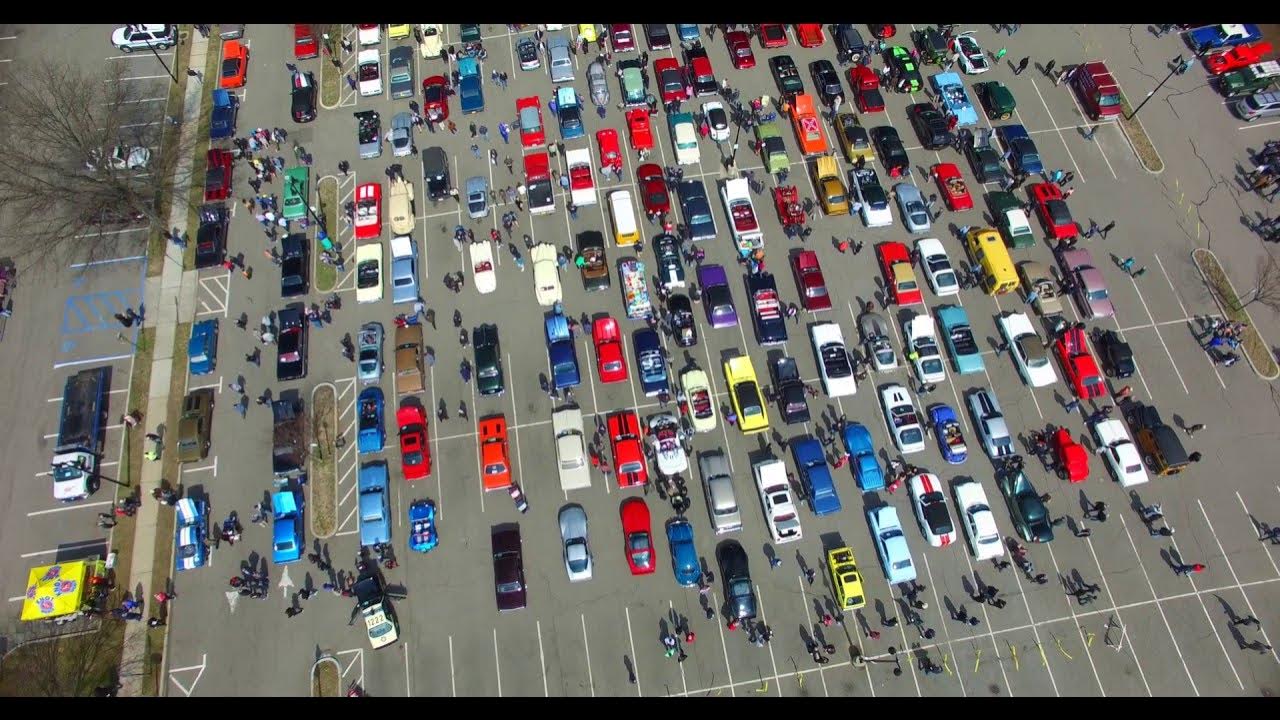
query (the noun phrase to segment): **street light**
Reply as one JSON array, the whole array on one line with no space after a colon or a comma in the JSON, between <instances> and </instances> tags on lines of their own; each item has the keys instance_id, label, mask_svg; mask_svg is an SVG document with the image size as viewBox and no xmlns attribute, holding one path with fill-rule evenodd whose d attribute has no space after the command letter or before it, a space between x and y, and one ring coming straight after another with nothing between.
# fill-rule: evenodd
<instances>
[{"instance_id":1,"label":"street light","mask_svg":"<svg viewBox=\"0 0 1280 720\"><path fill-rule=\"evenodd\" d=\"M326 233L328 232L327 226L321 218L314 213L306 197L303 197L303 204L308 214L321 230ZM290 189L296 195L301 196L297 183L296 177L289 177L288 180Z\"/></svg>"},{"instance_id":2,"label":"street light","mask_svg":"<svg viewBox=\"0 0 1280 720\"><path fill-rule=\"evenodd\" d=\"M901 676L902 672L901 664L895 647L891 646L888 649L889 654L892 655L892 659L882 659L868 658L860 654L853 654L852 663L854 667L862 668L868 663L883 663L887 664L892 663L895 667L892 672L895 677Z\"/></svg>"},{"instance_id":3,"label":"street light","mask_svg":"<svg viewBox=\"0 0 1280 720\"><path fill-rule=\"evenodd\" d=\"M155 47L152 44L149 38L143 40L153 53L162 66L172 79L176 85L179 81L177 77L159 54ZM128 27L131 29L142 26L137 25L132 25Z\"/></svg>"},{"instance_id":4,"label":"street light","mask_svg":"<svg viewBox=\"0 0 1280 720\"><path fill-rule=\"evenodd\" d=\"M1163 86L1170 79L1182 69L1184 65L1180 54L1175 63L1173 68L1165 78L1151 91L1147 95L1137 108L1132 111L1129 115L1125 116L1125 120L1132 120L1145 105ZM1193 57L1194 60L1199 60L1205 55L1209 48L1206 46L1200 49Z\"/></svg>"}]
</instances>

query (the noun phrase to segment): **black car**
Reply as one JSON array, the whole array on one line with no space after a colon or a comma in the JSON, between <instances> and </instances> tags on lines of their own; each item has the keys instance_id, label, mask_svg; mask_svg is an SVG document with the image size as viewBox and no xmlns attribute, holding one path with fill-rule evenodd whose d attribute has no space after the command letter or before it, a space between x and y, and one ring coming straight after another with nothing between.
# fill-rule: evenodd
<instances>
[{"instance_id":1,"label":"black car","mask_svg":"<svg viewBox=\"0 0 1280 720\"><path fill-rule=\"evenodd\" d=\"M282 239L280 255L281 283L281 296L286 298L306 294L308 290L308 267L307 238L305 234L290 234Z\"/></svg>"},{"instance_id":2,"label":"black car","mask_svg":"<svg viewBox=\"0 0 1280 720\"><path fill-rule=\"evenodd\" d=\"M705 187L701 180L684 180L678 183L676 190L689 234L687 239L691 241L713 240L715 236L715 225Z\"/></svg>"},{"instance_id":3,"label":"black car","mask_svg":"<svg viewBox=\"0 0 1280 720\"><path fill-rule=\"evenodd\" d=\"M668 296L667 303L672 335L677 345L681 347L689 347L697 344L697 330L694 320L691 301L685 294L674 293Z\"/></svg>"},{"instance_id":4,"label":"black car","mask_svg":"<svg viewBox=\"0 0 1280 720\"><path fill-rule=\"evenodd\" d=\"M448 157L443 149L439 147L429 147L421 151L423 171L429 199L436 201L448 196L450 190Z\"/></svg>"},{"instance_id":5,"label":"black car","mask_svg":"<svg viewBox=\"0 0 1280 720\"><path fill-rule=\"evenodd\" d=\"M525 608L527 603L527 588L523 571L522 544L518 526L497 526L492 529L491 541L496 603L499 611L509 611Z\"/></svg>"},{"instance_id":6,"label":"black car","mask_svg":"<svg viewBox=\"0 0 1280 720\"><path fill-rule=\"evenodd\" d=\"M527 37L520 40L516 47L517 57L522 70L533 70L540 68L540 58L537 44L531 37Z\"/></svg>"},{"instance_id":7,"label":"black car","mask_svg":"<svg viewBox=\"0 0 1280 720\"><path fill-rule=\"evenodd\" d=\"M901 177L909 174L910 170L908 155L896 129L891 126L880 126L871 129L872 140L876 147L878 157L884 165L891 177Z\"/></svg>"},{"instance_id":8,"label":"black car","mask_svg":"<svg viewBox=\"0 0 1280 720\"><path fill-rule=\"evenodd\" d=\"M948 127L948 122L945 116L933 106L927 103L917 103L908 107L908 112L912 125L925 149L936 150L951 146L954 141L953 136Z\"/></svg>"},{"instance_id":9,"label":"black car","mask_svg":"<svg viewBox=\"0 0 1280 720\"><path fill-rule=\"evenodd\" d=\"M686 281L686 274L680 257L680 241L675 235L663 234L654 239L653 246L656 259L657 283L665 287L683 287Z\"/></svg>"},{"instance_id":10,"label":"black car","mask_svg":"<svg viewBox=\"0 0 1280 720\"><path fill-rule=\"evenodd\" d=\"M976 177L981 183L1000 182L1006 175L1004 167L1000 160L1000 154L988 143L977 143L973 133L967 129L961 131L962 143L965 155Z\"/></svg>"},{"instance_id":11,"label":"black car","mask_svg":"<svg viewBox=\"0 0 1280 720\"><path fill-rule=\"evenodd\" d=\"M661 50L671 48L671 36L667 24L644 24L643 27L647 43L650 50Z\"/></svg>"},{"instance_id":12,"label":"black car","mask_svg":"<svg viewBox=\"0 0 1280 720\"><path fill-rule=\"evenodd\" d=\"M229 216L225 206L220 204L210 204L199 207L199 224L196 241L195 262L197 268L205 268L219 265L224 263Z\"/></svg>"},{"instance_id":13,"label":"black car","mask_svg":"<svg viewBox=\"0 0 1280 720\"><path fill-rule=\"evenodd\" d=\"M610 287L610 270L606 259L604 235L597 231L584 231L578 235L578 254L583 257L584 263L580 271L585 291L590 292L605 290Z\"/></svg>"},{"instance_id":14,"label":"black car","mask_svg":"<svg viewBox=\"0 0 1280 720\"><path fill-rule=\"evenodd\" d=\"M1136 369L1131 348L1129 344L1122 340L1116 331L1108 329L1095 328L1093 335L1094 343L1100 357L1103 371L1108 375L1121 379L1127 378L1133 375Z\"/></svg>"},{"instance_id":15,"label":"black car","mask_svg":"<svg viewBox=\"0 0 1280 720\"><path fill-rule=\"evenodd\" d=\"M307 368L307 325L301 303L295 303L277 312L278 325L276 375L278 381L294 380L305 377Z\"/></svg>"},{"instance_id":16,"label":"black car","mask_svg":"<svg viewBox=\"0 0 1280 720\"><path fill-rule=\"evenodd\" d=\"M761 272L746 276L746 284L758 341L763 345L781 344L787 341L785 314L785 308L778 293L776 283L771 273Z\"/></svg>"},{"instance_id":17,"label":"black car","mask_svg":"<svg viewBox=\"0 0 1280 720\"><path fill-rule=\"evenodd\" d=\"M823 104L830 106L836 97L842 97L844 92L839 76L834 66L829 60L821 59L810 63L810 71L817 92L821 98Z\"/></svg>"},{"instance_id":18,"label":"black car","mask_svg":"<svg viewBox=\"0 0 1280 720\"><path fill-rule=\"evenodd\" d=\"M753 586L749 573L747 553L737 541L728 540L721 543L716 550L716 556L724 583L725 595L731 617L739 620L750 619L756 617L756 601L753 590Z\"/></svg>"},{"instance_id":19,"label":"black car","mask_svg":"<svg viewBox=\"0 0 1280 720\"><path fill-rule=\"evenodd\" d=\"M808 423L811 419L804 385L795 359L785 356L774 359L769 364L773 393L778 403L779 411L785 423L792 424Z\"/></svg>"},{"instance_id":20,"label":"black car","mask_svg":"<svg viewBox=\"0 0 1280 720\"><path fill-rule=\"evenodd\" d=\"M832 29L832 35L838 51L837 58L841 64L858 62L866 51L866 45L859 31L852 24L835 24Z\"/></svg>"},{"instance_id":21,"label":"black car","mask_svg":"<svg viewBox=\"0 0 1280 720\"><path fill-rule=\"evenodd\" d=\"M769 58L768 62L776 84L780 93L784 95L790 95L804 92L804 87L797 66L789 55L780 55Z\"/></svg>"},{"instance_id":22,"label":"black car","mask_svg":"<svg viewBox=\"0 0 1280 720\"><path fill-rule=\"evenodd\" d=\"M292 77L291 112L293 119L299 123L305 123L313 121L316 117L316 87L313 73L294 73Z\"/></svg>"},{"instance_id":23,"label":"black car","mask_svg":"<svg viewBox=\"0 0 1280 720\"><path fill-rule=\"evenodd\" d=\"M483 324L473 329L472 337L475 359L475 372L477 380L477 387L481 395L501 395L505 389L497 325L491 324Z\"/></svg>"},{"instance_id":24,"label":"black car","mask_svg":"<svg viewBox=\"0 0 1280 720\"><path fill-rule=\"evenodd\" d=\"M922 63L939 62L939 58L945 58L949 55L947 38L937 27L928 27L922 30L912 31L911 36L913 44L918 51Z\"/></svg>"}]
</instances>

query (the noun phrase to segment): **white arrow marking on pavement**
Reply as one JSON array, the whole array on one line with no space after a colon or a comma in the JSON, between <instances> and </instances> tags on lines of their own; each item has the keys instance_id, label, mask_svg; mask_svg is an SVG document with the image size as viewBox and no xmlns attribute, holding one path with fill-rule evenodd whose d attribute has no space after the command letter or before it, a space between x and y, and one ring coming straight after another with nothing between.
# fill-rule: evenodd
<instances>
[{"instance_id":1,"label":"white arrow marking on pavement","mask_svg":"<svg viewBox=\"0 0 1280 720\"><path fill-rule=\"evenodd\" d=\"M229 604L229 609L232 614L234 614L239 595L238 591L232 590L230 591L226 591L225 594Z\"/></svg>"},{"instance_id":2,"label":"white arrow marking on pavement","mask_svg":"<svg viewBox=\"0 0 1280 720\"><path fill-rule=\"evenodd\" d=\"M287 598L289 592L288 588L295 586L289 575L288 566L283 567L282 576L277 586L282 589L282 597Z\"/></svg>"}]
</instances>

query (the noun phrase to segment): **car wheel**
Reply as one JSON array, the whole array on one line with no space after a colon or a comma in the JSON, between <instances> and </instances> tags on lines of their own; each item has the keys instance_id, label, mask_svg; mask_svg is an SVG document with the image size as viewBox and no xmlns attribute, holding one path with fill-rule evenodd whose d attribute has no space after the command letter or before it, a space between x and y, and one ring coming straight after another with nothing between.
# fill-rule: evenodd
<instances>
[{"instance_id":1,"label":"car wheel","mask_svg":"<svg viewBox=\"0 0 1280 720\"><path fill-rule=\"evenodd\" d=\"M133 52L133 48L129 46L120 46L119 48L122 52L127 54Z\"/></svg>"},{"instance_id":2,"label":"car wheel","mask_svg":"<svg viewBox=\"0 0 1280 720\"><path fill-rule=\"evenodd\" d=\"M1067 474L1065 470L1060 468L1056 473L1058 478L1063 480L1067 479Z\"/></svg>"},{"instance_id":3,"label":"car wheel","mask_svg":"<svg viewBox=\"0 0 1280 720\"><path fill-rule=\"evenodd\" d=\"M157 44L156 47L160 50L165 50L169 48L171 44L165 43L160 43L162 44Z\"/></svg>"},{"instance_id":4,"label":"car wheel","mask_svg":"<svg viewBox=\"0 0 1280 720\"><path fill-rule=\"evenodd\" d=\"M1144 455L1143 460L1149 469L1156 470L1156 465L1153 456L1149 455Z\"/></svg>"}]
</instances>

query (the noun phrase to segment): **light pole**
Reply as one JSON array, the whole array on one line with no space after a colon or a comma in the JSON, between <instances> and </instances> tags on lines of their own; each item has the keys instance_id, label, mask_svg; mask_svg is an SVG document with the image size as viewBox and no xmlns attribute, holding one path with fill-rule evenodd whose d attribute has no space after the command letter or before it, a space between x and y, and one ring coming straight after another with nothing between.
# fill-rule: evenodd
<instances>
[{"instance_id":1,"label":"light pole","mask_svg":"<svg viewBox=\"0 0 1280 720\"><path fill-rule=\"evenodd\" d=\"M868 663L877 663L894 664L895 666L892 672L895 677L901 676L902 672L901 664L895 647L891 646L888 649L889 654L892 655L892 659L881 659L867 658L860 654L855 654L852 659L853 666L861 668Z\"/></svg>"},{"instance_id":2,"label":"light pole","mask_svg":"<svg viewBox=\"0 0 1280 720\"><path fill-rule=\"evenodd\" d=\"M151 43L150 39L146 39L145 42L147 46L153 53L162 66L172 79L176 85L179 81L177 77L159 54L155 47ZM135 25L129 27L139 27Z\"/></svg>"},{"instance_id":3,"label":"light pole","mask_svg":"<svg viewBox=\"0 0 1280 720\"><path fill-rule=\"evenodd\" d=\"M1125 120L1132 120L1145 105L1163 86L1170 79L1182 69L1184 65L1180 54L1175 63L1173 68L1165 78L1151 91L1147 95L1137 108L1129 114L1125 116ZM1194 61L1202 58L1209 48L1203 48L1193 56Z\"/></svg>"}]
</instances>

